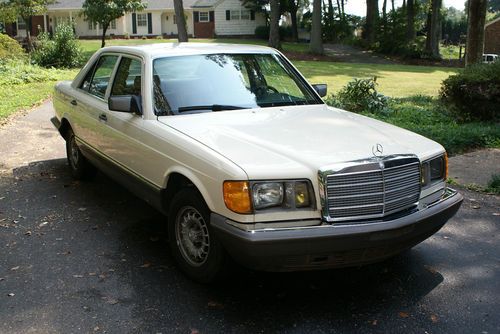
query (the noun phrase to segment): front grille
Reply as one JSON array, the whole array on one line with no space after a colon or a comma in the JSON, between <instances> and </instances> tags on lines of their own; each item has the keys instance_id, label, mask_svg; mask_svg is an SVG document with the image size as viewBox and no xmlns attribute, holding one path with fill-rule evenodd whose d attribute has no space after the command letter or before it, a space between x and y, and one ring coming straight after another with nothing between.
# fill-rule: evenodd
<instances>
[{"instance_id":1,"label":"front grille","mask_svg":"<svg viewBox=\"0 0 500 334\"><path fill-rule=\"evenodd\" d=\"M357 219L365 219L385 216L409 208L417 203L420 195L420 164L418 158L402 158L398 159L381 160L381 162L357 165L326 176L326 202L329 218L333 221L337 221Z\"/></svg>"}]
</instances>

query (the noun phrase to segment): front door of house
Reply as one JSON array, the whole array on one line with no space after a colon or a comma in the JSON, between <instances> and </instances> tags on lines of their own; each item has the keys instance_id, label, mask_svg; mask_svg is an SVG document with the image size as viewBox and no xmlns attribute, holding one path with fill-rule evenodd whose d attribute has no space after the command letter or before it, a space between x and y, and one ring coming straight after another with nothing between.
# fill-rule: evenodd
<instances>
[{"instance_id":1,"label":"front door of house","mask_svg":"<svg viewBox=\"0 0 500 334\"><path fill-rule=\"evenodd\" d=\"M214 38L214 11L196 11L193 13L194 19L194 36L197 38Z\"/></svg>"}]
</instances>

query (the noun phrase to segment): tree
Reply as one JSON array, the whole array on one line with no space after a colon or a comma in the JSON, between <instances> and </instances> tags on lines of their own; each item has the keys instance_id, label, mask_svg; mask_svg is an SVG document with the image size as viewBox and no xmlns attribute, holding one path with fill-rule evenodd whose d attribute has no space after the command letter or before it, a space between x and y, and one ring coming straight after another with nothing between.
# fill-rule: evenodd
<instances>
[{"instance_id":1,"label":"tree","mask_svg":"<svg viewBox=\"0 0 500 334\"><path fill-rule=\"evenodd\" d=\"M281 14L280 11L280 7L279 0L270 0L270 28L268 46L278 49L281 49L281 46L279 32L279 22Z\"/></svg>"},{"instance_id":2,"label":"tree","mask_svg":"<svg viewBox=\"0 0 500 334\"><path fill-rule=\"evenodd\" d=\"M98 23L102 30L101 47L105 47L105 40L106 34L111 22L123 16L127 13L142 10L146 8L146 5L141 3L141 0L85 0L83 4L83 10L82 14L84 15L85 19L94 23Z\"/></svg>"},{"instance_id":3,"label":"tree","mask_svg":"<svg viewBox=\"0 0 500 334\"><path fill-rule=\"evenodd\" d=\"M47 6L55 2L55 0L9 0L8 4L11 8L12 13L16 13L26 22L27 42L28 50L32 51L33 47L31 39L32 21L32 17L47 12Z\"/></svg>"},{"instance_id":4,"label":"tree","mask_svg":"<svg viewBox=\"0 0 500 334\"><path fill-rule=\"evenodd\" d=\"M482 62L482 57L484 45L484 28L486 16L487 0L469 0L468 19L468 23L466 47L466 66L476 63Z\"/></svg>"},{"instance_id":5,"label":"tree","mask_svg":"<svg viewBox=\"0 0 500 334\"><path fill-rule=\"evenodd\" d=\"M178 41L181 42L186 42L188 41L188 37L186 21L184 11L183 5L183 1L181 0L174 0L174 7L176 18L177 27L178 33Z\"/></svg>"},{"instance_id":6,"label":"tree","mask_svg":"<svg viewBox=\"0 0 500 334\"><path fill-rule=\"evenodd\" d=\"M18 15L16 8L15 8L9 3L4 2L0 2L0 22L4 23L4 24L16 22Z\"/></svg>"},{"instance_id":7,"label":"tree","mask_svg":"<svg viewBox=\"0 0 500 334\"><path fill-rule=\"evenodd\" d=\"M441 14L442 0L432 0L431 6L429 10L427 25L426 52L433 58L440 58L439 47L440 38L441 30Z\"/></svg>"},{"instance_id":8,"label":"tree","mask_svg":"<svg viewBox=\"0 0 500 334\"><path fill-rule=\"evenodd\" d=\"M313 0L312 26L311 31L311 39L309 48L311 53L319 54L323 54L324 50L322 40L322 30L321 21L322 17L321 0Z\"/></svg>"},{"instance_id":9,"label":"tree","mask_svg":"<svg viewBox=\"0 0 500 334\"><path fill-rule=\"evenodd\" d=\"M364 38L369 44L373 44L375 42L376 36L377 22L379 17L378 4L378 0L366 0L367 8L366 20L364 32Z\"/></svg>"},{"instance_id":10,"label":"tree","mask_svg":"<svg viewBox=\"0 0 500 334\"><path fill-rule=\"evenodd\" d=\"M282 13L287 12L290 14L291 21L292 35L292 37L291 35L293 41L297 41L298 39L298 33L297 14L299 7L299 0L281 0L280 3L281 7L281 11Z\"/></svg>"},{"instance_id":11,"label":"tree","mask_svg":"<svg viewBox=\"0 0 500 334\"><path fill-rule=\"evenodd\" d=\"M415 26L415 5L414 0L407 0L407 11L406 16L407 20L406 25L407 25L406 30L406 38L408 42L412 42L415 38L416 37Z\"/></svg>"}]
</instances>

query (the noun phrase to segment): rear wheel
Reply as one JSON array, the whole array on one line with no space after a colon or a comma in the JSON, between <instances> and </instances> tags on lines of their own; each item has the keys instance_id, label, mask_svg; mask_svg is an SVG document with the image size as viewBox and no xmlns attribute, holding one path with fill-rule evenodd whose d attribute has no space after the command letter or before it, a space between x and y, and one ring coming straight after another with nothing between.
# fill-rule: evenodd
<instances>
[{"instance_id":1,"label":"rear wheel","mask_svg":"<svg viewBox=\"0 0 500 334\"><path fill-rule=\"evenodd\" d=\"M221 276L224 267L225 257L225 252L220 243L214 234L210 224L210 212L201 196L196 190L189 188L184 188L173 198L169 213L169 242L174 257L181 270L194 280L204 283L212 282Z\"/></svg>"},{"instance_id":2,"label":"rear wheel","mask_svg":"<svg viewBox=\"0 0 500 334\"><path fill-rule=\"evenodd\" d=\"M66 135L66 150L68 163L70 167L71 171L73 177L79 180L86 179L90 178L95 175L96 169L82 154L76 142L76 138L71 128Z\"/></svg>"}]
</instances>

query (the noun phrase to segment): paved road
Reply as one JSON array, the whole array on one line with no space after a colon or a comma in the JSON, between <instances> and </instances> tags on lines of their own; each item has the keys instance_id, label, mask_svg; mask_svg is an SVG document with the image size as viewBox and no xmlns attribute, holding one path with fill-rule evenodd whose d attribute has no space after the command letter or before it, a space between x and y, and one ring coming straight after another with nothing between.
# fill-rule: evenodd
<instances>
[{"instance_id":1,"label":"paved road","mask_svg":"<svg viewBox=\"0 0 500 334\"><path fill-rule=\"evenodd\" d=\"M45 106L0 128L0 248L0 333L197 333L229 332L244 333L272 332L385 333L500 333L500 215L500 198L464 191L465 201L460 213L436 235L412 250L386 262L361 268L286 274L259 273L236 268L232 277L224 284L205 286L188 281L174 266L162 227L164 219L146 204L101 174L91 183L72 182L65 162L63 143L48 122L50 105Z\"/></svg>"}]
</instances>

